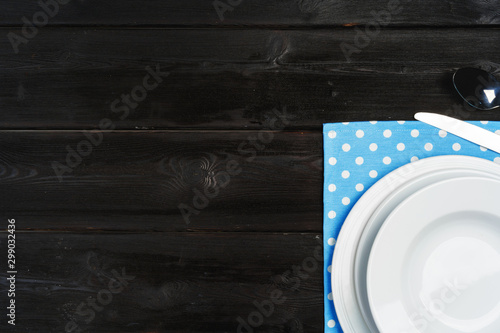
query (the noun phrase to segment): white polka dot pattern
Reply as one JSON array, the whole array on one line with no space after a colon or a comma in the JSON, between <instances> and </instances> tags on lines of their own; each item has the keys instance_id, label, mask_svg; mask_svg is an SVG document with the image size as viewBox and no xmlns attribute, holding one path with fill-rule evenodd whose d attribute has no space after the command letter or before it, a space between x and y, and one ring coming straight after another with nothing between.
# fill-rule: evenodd
<instances>
[{"instance_id":1,"label":"white polka dot pattern","mask_svg":"<svg viewBox=\"0 0 500 333\"><path fill-rule=\"evenodd\" d=\"M333 253L342 224L352 207L363 194L367 190L378 180L400 166L429 157L441 155L454 155L458 154L479 157L493 161L500 165L500 155L484 148L462 139L454 135L417 121L371 121L328 124L324 124L324 224L323 228L324 242L324 292L325 314L325 333L342 333L334 307L331 286L331 271L336 269L331 267ZM500 135L500 122L490 121L470 122Z\"/></svg>"}]
</instances>

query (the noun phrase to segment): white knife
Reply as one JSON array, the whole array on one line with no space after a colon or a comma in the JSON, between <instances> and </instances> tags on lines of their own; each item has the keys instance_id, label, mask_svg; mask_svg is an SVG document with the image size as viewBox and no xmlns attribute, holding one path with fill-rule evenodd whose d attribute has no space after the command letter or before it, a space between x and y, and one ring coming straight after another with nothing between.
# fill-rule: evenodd
<instances>
[{"instance_id":1,"label":"white knife","mask_svg":"<svg viewBox=\"0 0 500 333\"><path fill-rule=\"evenodd\" d=\"M500 154L500 136L492 132L475 125L450 117L433 113L420 112L415 114L415 119L423 122L438 128L484 147L496 152Z\"/></svg>"}]
</instances>

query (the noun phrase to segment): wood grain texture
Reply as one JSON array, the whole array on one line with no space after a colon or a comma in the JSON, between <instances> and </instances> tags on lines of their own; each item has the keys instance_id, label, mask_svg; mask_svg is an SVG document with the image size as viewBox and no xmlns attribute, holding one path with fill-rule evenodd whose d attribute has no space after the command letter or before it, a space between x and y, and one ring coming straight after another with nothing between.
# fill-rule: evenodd
<instances>
[{"instance_id":1,"label":"wood grain texture","mask_svg":"<svg viewBox=\"0 0 500 333\"><path fill-rule=\"evenodd\" d=\"M91 233L80 234L60 233L17 232L18 253L17 293L16 297L17 311L16 327L12 330L5 320L0 321L0 331L5 332L64 332L68 322L73 321L86 332L237 332L238 316L245 319L258 308L252 303L269 300L273 291L282 291L281 301L254 331L257 332L319 332L323 325L321 234L223 233L127 233L123 234ZM91 314L77 314L77 307L92 297L97 305L94 318L87 323ZM6 287L5 264L1 261L0 286L3 294ZM111 279L117 280L114 270L123 278L122 289L110 284ZM6 235L2 232L0 245L4 250ZM84 306L81 311L88 311L92 307ZM16 220L21 225L23 220Z\"/></svg>"},{"instance_id":2,"label":"wood grain texture","mask_svg":"<svg viewBox=\"0 0 500 333\"><path fill-rule=\"evenodd\" d=\"M82 230L111 230L120 231L143 230L171 231L197 230L238 231L321 231L322 201L322 133L299 132L221 131L210 132L188 131L118 131L102 134L101 143L93 147L90 153L81 154L81 163L73 163L78 159L72 151L88 151L88 138L80 131L2 131L0 135L0 211L20 217L21 222L17 227L21 229ZM60 170L70 167L73 171L62 172L60 180L53 168L53 162L61 163ZM197 212L185 215L181 214L179 204L184 204Z\"/></svg>"},{"instance_id":3,"label":"wood grain texture","mask_svg":"<svg viewBox=\"0 0 500 333\"><path fill-rule=\"evenodd\" d=\"M420 111L445 112L463 104L453 92L451 76L456 69L466 66L481 66L494 73L500 73L500 36L498 29L407 29L383 30L362 49L346 58L341 45L356 45L356 31L341 29L305 31L229 30L205 29L89 29L63 28L45 30L15 56L7 39L0 40L0 108L0 127L6 129L69 129L96 128L103 117L111 118L119 129L260 129L265 115L274 108L287 110L291 118L289 129L320 130L322 123L353 120L367 120L412 119L414 113ZM123 107L122 96L130 93L148 75L147 66L170 74L128 114L112 112L113 101L119 102L118 107ZM498 112L492 111L478 113L468 112L467 119L498 119Z\"/></svg>"},{"instance_id":4,"label":"wood grain texture","mask_svg":"<svg viewBox=\"0 0 500 333\"><path fill-rule=\"evenodd\" d=\"M16 328L0 320L1 332L63 332L72 326L87 332L238 332L238 318L259 320L258 304L269 301L273 292L281 291L286 299L255 325L254 332L323 332L323 265L321 255L323 158L321 125L326 122L411 119L416 111L447 113L463 119L500 120L499 111L469 112L453 92L450 77L457 68L473 65L500 74L500 14L496 0L354 1L308 0L220 0L233 5L220 17L212 0L120 0L67 0L28 38L22 26L35 17L44 19L39 0L1 0L0 21L0 221L16 218L17 310ZM137 105L123 98L155 82L159 84ZM8 289L5 258L0 261L0 292L3 297ZM267 128L276 113L285 115L284 131ZM7 254L6 230L0 232L0 253ZM103 128L111 124L116 130L87 133L83 130ZM180 203L191 208L188 219L179 208ZM58 177L53 166L71 168ZM8 38L25 38L16 49ZM229 170L241 170L224 179Z\"/></svg>"},{"instance_id":5,"label":"wood grain texture","mask_svg":"<svg viewBox=\"0 0 500 333\"><path fill-rule=\"evenodd\" d=\"M212 0L193 0L177 1L159 0L139 1L129 0L113 1L85 0L66 0L67 4L62 6L55 16L49 20L49 25L107 25L130 26L152 25L161 26L236 26L240 27L253 26L276 26L280 27L299 26L311 27L321 25L362 25L374 20L373 12L386 11L392 13L388 22L392 26L415 25L440 26L445 25L463 26L478 25L492 25L500 23L500 17L497 2L484 0L471 0L467 1L453 0L434 1L432 0L416 1L407 0L395 1L360 0L344 1L312 0L287 0L279 1L257 0L252 1L236 0L221 0L228 10L219 16ZM41 9L36 1L22 0L3 0L0 15L0 23L11 25L22 25L21 17L25 16L30 18Z\"/></svg>"}]
</instances>

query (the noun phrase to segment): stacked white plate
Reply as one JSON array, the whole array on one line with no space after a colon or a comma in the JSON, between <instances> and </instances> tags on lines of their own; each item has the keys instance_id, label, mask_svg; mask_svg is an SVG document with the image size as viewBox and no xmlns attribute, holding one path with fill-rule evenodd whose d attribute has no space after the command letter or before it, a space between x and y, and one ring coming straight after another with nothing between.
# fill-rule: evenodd
<instances>
[{"instance_id":1,"label":"stacked white plate","mask_svg":"<svg viewBox=\"0 0 500 333\"><path fill-rule=\"evenodd\" d=\"M332 265L332 291L335 308L344 333L500 333L500 165L483 159L463 156L439 156L421 160L404 166L387 175L370 188L354 206L346 219L336 242Z\"/></svg>"}]
</instances>

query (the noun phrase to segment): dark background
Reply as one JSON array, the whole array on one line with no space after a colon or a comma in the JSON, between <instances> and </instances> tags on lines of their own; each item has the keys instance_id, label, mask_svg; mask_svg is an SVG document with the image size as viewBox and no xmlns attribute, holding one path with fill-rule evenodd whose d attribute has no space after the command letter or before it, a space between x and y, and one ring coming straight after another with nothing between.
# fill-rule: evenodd
<instances>
[{"instance_id":1,"label":"dark background","mask_svg":"<svg viewBox=\"0 0 500 333\"><path fill-rule=\"evenodd\" d=\"M454 94L450 77L455 70L469 65L500 73L499 1L473 0L376 1L372 0L231 0L231 9L219 16L211 0L65 0L33 37L20 44L16 53L7 35L12 32L23 38L23 16L30 21L42 9L36 0L1 0L0 9L0 219L1 226L0 309L7 307L7 219L16 218L16 327L7 324L6 314L0 313L1 332L63 332L72 325L87 332L238 332L238 316L247 321L254 314L255 332L321 332L323 328L323 285L322 262L308 273L292 270L312 257L322 235L322 123L371 120L410 120L417 111L439 112L470 120L500 120L500 111L470 112ZM148 65L170 74L122 120L109 106L142 83ZM82 130L98 129L103 118L109 118L116 130L101 133L103 138L74 168L59 179L53 170L54 161L65 165L68 152L87 138ZM192 206L198 192L220 191L201 203L186 223L178 205ZM255 302L266 304L278 289L284 301L259 318ZM287 116L284 130L269 127L273 109ZM113 271L129 276L119 292L110 293L109 282L117 281ZM228 162L242 170L224 183L220 171L226 171ZM112 295L112 300L91 312L87 302ZM77 309L82 303L87 314L79 315ZM345 48L356 50L346 58Z\"/></svg>"}]
</instances>

